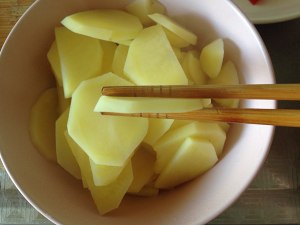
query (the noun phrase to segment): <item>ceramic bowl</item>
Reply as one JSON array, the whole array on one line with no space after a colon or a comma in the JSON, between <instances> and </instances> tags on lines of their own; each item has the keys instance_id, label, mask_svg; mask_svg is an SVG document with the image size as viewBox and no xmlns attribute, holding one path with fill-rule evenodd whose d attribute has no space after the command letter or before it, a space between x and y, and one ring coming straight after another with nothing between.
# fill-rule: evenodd
<instances>
[{"instance_id":1,"label":"ceramic bowl","mask_svg":"<svg viewBox=\"0 0 300 225\"><path fill-rule=\"evenodd\" d=\"M85 225L101 224L110 225L116 224L129 225L177 225L205 224L220 214L232 204L247 187L255 176L267 155L272 138L274 127L265 125L233 125L229 131L224 153L221 160L210 170L202 176L173 190L164 192L156 197L145 198L129 196L125 197L119 208L105 216L99 215L88 191L83 189L81 183L74 179L58 166L42 157L32 145L28 131L30 110L40 93L47 88L55 84L46 56L48 50L54 38L54 27L60 25L60 21L66 16L79 11L98 8L123 8L130 0L37 0L19 21L10 34L2 50L0 58L0 138L1 158L6 169L14 183L27 200L40 212L53 223L72 225L76 224ZM253 26L238 9L228 0L207 0L203 1L195 0L161 0L167 8L168 14L196 33L199 38L199 47L218 37L224 38L226 58L230 58L236 65L242 83L274 83L273 69L266 49L259 35ZM253 100L248 100L241 103L241 107L275 108L275 101Z\"/></svg>"}]
</instances>

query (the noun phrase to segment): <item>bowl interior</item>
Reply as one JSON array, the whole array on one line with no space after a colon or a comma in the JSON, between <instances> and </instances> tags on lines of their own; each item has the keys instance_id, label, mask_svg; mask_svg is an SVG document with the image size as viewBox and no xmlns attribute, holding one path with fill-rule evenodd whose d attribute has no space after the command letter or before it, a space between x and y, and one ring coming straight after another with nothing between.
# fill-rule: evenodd
<instances>
[{"instance_id":1,"label":"bowl interior","mask_svg":"<svg viewBox=\"0 0 300 225\"><path fill-rule=\"evenodd\" d=\"M169 192L164 192L157 197L149 198L126 197L119 209L105 216L100 216L97 212L88 191L82 189L80 182L75 180L58 166L45 160L32 145L29 137L28 126L28 121L30 109L40 93L46 88L54 85L50 67L47 61L46 54L54 38L54 29L65 16L75 12L95 8L121 8L130 1L106 0L38 0L22 18L13 30L1 52L0 61L0 102L1 106L0 117L0 140L1 156L6 168L14 182L22 193L42 214L55 223L68 224L129 224L194 224L205 223L214 218L230 205L247 186L254 176L265 158L272 138L273 126L251 125L233 125L229 133L224 156L215 167L201 177ZM272 67L267 53L261 40L252 26L235 6L229 1L212 0L208 1L186 0L162 0L161 2L167 7L168 13L197 34L199 38L199 47L208 42L218 37L224 38L225 44L226 59L232 59L237 66L242 82L247 83L274 83ZM275 101L245 101L241 104L246 107L252 107L275 108Z\"/></svg>"}]
</instances>

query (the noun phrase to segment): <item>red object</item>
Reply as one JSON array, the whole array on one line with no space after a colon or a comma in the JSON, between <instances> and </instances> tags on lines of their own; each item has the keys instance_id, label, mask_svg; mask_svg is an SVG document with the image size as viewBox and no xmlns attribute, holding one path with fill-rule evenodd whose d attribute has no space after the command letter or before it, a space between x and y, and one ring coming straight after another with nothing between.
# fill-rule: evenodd
<instances>
[{"instance_id":1,"label":"red object","mask_svg":"<svg viewBox=\"0 0 300 225\"><path fill-rule=\"evenodd\" d=\"M260 0L248 0L254 5Z\"/></svg>"}]
</instances>

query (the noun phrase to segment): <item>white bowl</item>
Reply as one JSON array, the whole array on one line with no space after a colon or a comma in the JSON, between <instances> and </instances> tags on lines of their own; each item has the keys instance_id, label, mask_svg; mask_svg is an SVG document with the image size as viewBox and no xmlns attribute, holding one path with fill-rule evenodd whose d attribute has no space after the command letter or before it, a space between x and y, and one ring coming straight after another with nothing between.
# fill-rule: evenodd
<instances>
[{"instance_id":1,"label":"white bowl","mask_svg":"<svg viewBox=\"0 0 300 225\"><path fill-rule=\"evenodd\" d=\"M54 27L60 24L62 18L75 12L93 8L121 8L130 1L108 0L37 0L17 24L9 36L2 50L0 58L0 101L1 105L0 118L0 139L1 157L8 173L19 190L34 207L51 221L58 224L102 224L143 225L182 224L205 224L217 216L235 201L255 176L266 156L271 142L274 128L266 125L233 125L229 133L223 157L216 166L201 177L170 191L164 192L157 197L148 198L126 197L119 208L106 216L100 216L97 212L89 193L81 187L81 183L75 180L59 167L43 158L33 146L30 140L28 129L28 120L31 107L41 92L54 84L50 68L47 61L46 54L54 38ZM254 28L243 15L229 0L209 0L204 1L194 0L162 0L170 15L195 32L199 37L200 46L215 38L220 37L225 38L225 46L226 58L232 59L237 66L240 77L243 83L274 83L274 77L271 63L263 42ZM275 108L275 101L255 101L251 100L242 102L243 107Z\"/></svg>"}]
</instances>

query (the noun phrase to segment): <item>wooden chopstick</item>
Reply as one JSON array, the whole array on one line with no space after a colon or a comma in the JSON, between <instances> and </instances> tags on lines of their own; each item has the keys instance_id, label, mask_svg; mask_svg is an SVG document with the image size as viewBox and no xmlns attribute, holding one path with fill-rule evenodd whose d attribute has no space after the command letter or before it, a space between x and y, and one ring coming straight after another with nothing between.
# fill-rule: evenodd
<instances>
[{"instance_id":1,"label":"wooden chopstick","mask_svg":"<svg viewBox=\"0 0 300 225\"><path fill-rule=\"evenodd\" d=\"M300 110L278 109L248 109L236 108L232 109L228 108L210 108L208 109L202 109L200 110L182 113L122 113L102 112L102 115L118 116L137 117L167 119L191 120L204 121L212 121L234 123L263 124L266 125L284 126L295 127L300 127Z\"/></svg>"},{"instance_id":2,"label":"wooden chopstick","mask_svg":"<svg viewBox=\"0 0 300 225\"><path fill-rule=\"evenodd\" d=\"M179 98L219 98L242 99L296 100L300 100L300 84L253 84L249 85L214 85L192 86L117 86L103 87L102 92L103 95L111 96L130 97L156 97ZM122 113L102 112L102 115L137 117L168 119L193 120L206 121L213 121L235 123L262 124L279 126L300 127L300 110L284 109L256 109L252 108L248 109L238 108L206 108L199 110L190 112L180 113Z\"/></svg>"},{"instance_id":3,"label":"wooden chopstick","mask_svg":"<svg viewBox=\"0 0 300 225\"><path fill-rule=\"evenodd\" d=\"M246 85L211 85L189 86L128 86L113 86L103 87L102 91L102 95L110 96L137 97L157 97L180 98L220 98L253 99L262 99L285 100L300 100L300 84L250 84Z\"/></svg>"}]
</instances>

